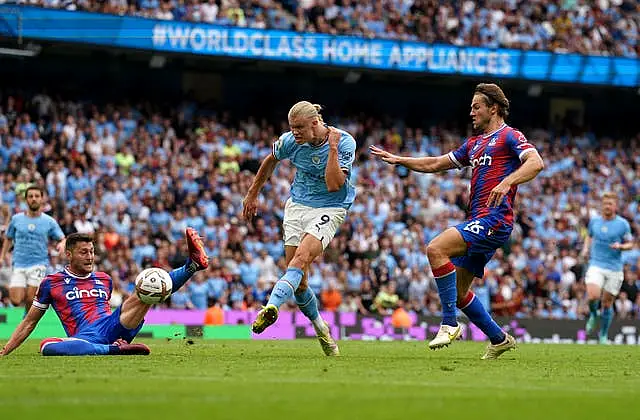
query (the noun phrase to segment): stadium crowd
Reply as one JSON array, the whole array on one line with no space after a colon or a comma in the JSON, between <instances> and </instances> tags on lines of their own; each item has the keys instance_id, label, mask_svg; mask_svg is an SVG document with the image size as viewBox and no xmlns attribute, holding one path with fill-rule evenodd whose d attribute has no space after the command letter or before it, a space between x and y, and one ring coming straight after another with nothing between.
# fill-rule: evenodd
<instances>
[{"instance_id":1,"label":"stadium crowd","mask_svg":"<svg viewBox=\"0 0 640 420\"><path fill-rule=\"evenodd\" d=\"M70 10L84 10L122 15L130 15L165 20L188 21L263 29L277 29L304 32L419 41L471 46L499 47L532 50L547 50L562 53L572 52L586 54L640 57L640 4L634 0L542 0L534 1L512 0L381 0L299 0L139 0L135 1L117 0L2 0L1 2L16 2Z\"/></svg>"},{"instance_id":2,"label":"stadium crowd","mask_svg":"<svg viewBox=\"0 0 640 420\"><path fill-rule=\"evenodd\" d=\"M188 286L171 297L170 307L204 309L214 304L226 309L258 309L285 268L280 223L294 169L286 162L281 163L261 195L258 219L251 225L240 220L242 200L261 159L271 152L271 143L287 126L284 120L274 124L256 117L236 119L227 113L205 112L189 101L176 105L171 115L162 115L150 106L103 105L55 100L43 92L30 97L10 96L0 97L0 225L4 231L11 215L25 209L21 194L30 182L43 186L48 194L46 211L57 219L65 233L80 232L93 233L97 240L97 266L116 280L112 303L116 307L133 289L133 279L141 269L152 265L168 269L179 266L187 256L182 234L188 225L200 231L212 260L208 271L197 274ZM424 315L439 314L439 301L425 251L427 242L446 227L463 220L468 196L469 170L435 174L416 174L369 159L367 145L376 144L402 153L439 155L458 146L467 132L407 127L402 121L383 122L372 118L340 118L325 115L325 120L354 134L359 147L353 176L360 191L348 217L323 258L311 267L308 280L325 310L388 314L399 306ZM585 263L579 256L589 218L597 213L602 190L618 192L620 213L630 221L635 235L640 231L640 136L622 141L562 130L524 129L528 137L538 147L546 162L546 169L534 182L520 187L515 228L508 246L498 251L475 290L485 306L500 316L582 319L588 312L584 279ZM614 308L619 318L640 318L639 248L625 252L625 283ZM51 248L51 272L62 268L65 260ZM0 281L6 287L8 261L4 261ZM8 305L5 289L0 288L1 304Z\"/></svg>"}]
</instances>

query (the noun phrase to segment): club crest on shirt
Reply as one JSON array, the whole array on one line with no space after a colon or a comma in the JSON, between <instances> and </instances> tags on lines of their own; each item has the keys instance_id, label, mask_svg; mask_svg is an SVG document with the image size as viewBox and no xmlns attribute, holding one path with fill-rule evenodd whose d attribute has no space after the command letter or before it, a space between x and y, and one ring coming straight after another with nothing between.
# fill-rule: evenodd
<instances>
[{"instance_id":1,"label":"club crest on shirt","mask_svg":"<svg viewBox=\"0 0 640 420\"><path fill-rule=\"evenodd\" d=\"M27 225L28 230L32 232L36 229L36 225L34 224L28 224L28 227Z\"/></svg>"},{"instance_id":2,"label":"club crest on shirt","mask_svg":"<svg viewBox=\"0 0 640 420\"><path fill-rule=\"evenodd\" d=\"M321 161L321 160L320 156L316 155L313 155L311 158L312 163L316 165L319 165Z\"/></svg>"}]
</instances>

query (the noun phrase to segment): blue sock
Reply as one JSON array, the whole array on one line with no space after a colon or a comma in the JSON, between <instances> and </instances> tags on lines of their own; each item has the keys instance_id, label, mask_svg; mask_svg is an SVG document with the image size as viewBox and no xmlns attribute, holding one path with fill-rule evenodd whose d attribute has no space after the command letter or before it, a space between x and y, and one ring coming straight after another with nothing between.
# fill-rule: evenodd
<instances>
[{"instance_id":1,"label":"blue sock","mask_svg":"<svg viewBox=\"0 0 640 420\"><path fill-rule=\"evenodd\" d=\"M288 268L286 272L280 280L275 285L271 293L268 304L272 304L279 308L284 303L293 297L295 291L300 284L304 273L301 269L295 268Z\"/></svg>"},{"instance_id":2,"label":"blue sock","mask_svg":"<svg viewBox=\"0 0 640 420\"><path fill-rule=\"evenodd\" d=\"M606 308L603 308L601 312L600 329L600 338L604 337L608 338L608 331L613 318L613 309L610 307Z\"/></svg>"},{"instance_id":3,"label":"blue sock","mask_svg":"<svg viewBox=\"0 0 640 420\"><path fill-rule=\"evenodd\" d=\"M506 339L506 335L486 310L480 301L473 292L469 291L466 297L460 304L460 309L469 319L475 325L489 338L492 344L500 344Z\"/></svg>"},{"instance_id":4,"label":"blue sock","mask_svg":"<svg viewBox=\"0 0 640 420\"><path fill-rule=\"evenodd\" d=\"M442 325L457 326L456 313L457 287L456 289L456 267L449 261L448 263L440 267L433 269L433 272L437 286L442 308L443 316Z\"/></svg>"},{"instance_id":5,"label":"blue sock","mask_svg":"<svg viewBox=\"0 0 640 420\"><path fill-rule=\"evenodd\" d=\"M598 316L598 312L599 304L600 303L598 299L594 299L589 301L589 305L590 315L596 317Z\"/></svg>"},{"instance_id":6,"label":"blue sock","mask_svg":"<svg viewBox=\"0 0 640 420\"><path fill-rule=\"evenodd\" d=\"M316 297L312 290L309 287L299 294L295 294L295 300L298 305L301 312L312 322L316 320L320 315L318 309L318 305Z\"/></svg>"},{"instance_id":7,"label":"blue sock","mask_svg":"<svg viewBox=\"0 0 640 420\"><path fill-rule=\"evenodd\" d=\"M183 286L196 271L195 266L188 258L185 265L179 268L172 270L169 274L172 280L173 287L172 288L172 293L176 292L179 289Z\"/></svg>"},{"instance_id":8,"label":"blue sock","mask_svg":"<svg viewBox=\"0 0 640 420\"><path fill-rule=\"evenodd\" d=\"M42 349L42 356L74 356L97 355L103 355L116 354L118 351L118 346L114 345L95 344L82 340L67 340L48 344Z\"/></svg>"}]
</instances>

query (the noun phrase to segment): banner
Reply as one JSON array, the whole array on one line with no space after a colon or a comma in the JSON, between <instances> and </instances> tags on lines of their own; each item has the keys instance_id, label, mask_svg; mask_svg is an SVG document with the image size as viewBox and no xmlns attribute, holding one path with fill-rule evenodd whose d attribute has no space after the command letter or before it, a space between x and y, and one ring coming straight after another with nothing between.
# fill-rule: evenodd
<instances>
[{"instance_id":1,"label":"banner","mask_svg":"<svg viewBox=\"0 0 640 420\"><path fill-rule=\"evenodd\" d=\"M157 20L82 12L74 12L19 6L0 5L0 35L32 39L91 44L156 51L279 61L356 68L470 76L485 76L571 83L610 85L631 87L640 86L640 59L585 56L575 54L555 54L547 52L434 45L418 42L384 40L272 30L261 30L219 26L206 24Z\"/></svg>"},{"instance_id":2,"label":"banner","mask_svg":"<svg viewBox=\"0 0 640 420\"><path fill-rule=\"evenodd\" d=\"M309 320L300 312L280 312L278 321L260 335L253 334L250 329L251 322L255 319L256 312L234 311L225 311L224 325L203 325L206 311L190 310L150 310L145 319L145 323L139 337L179 339L186 337L196 337L205 339L284 340L304 338L315 338L315 332ZM440 318L432 317L421 317L411 313L412 326L407 329L394 328L390 317L363 316L355 313L322 312L322 316L330 326L333 337L341 340L396 341L425 341L436 334L439 328ZM521 343L586 344L597 344L596 335L587 337L584 329L585 321L575 320L522 319L496 318L497 322ZM609 337L615 344L640 345L640 320L614 320L610 328ZM64 337L65 333L55 313L49 309L30 338ZM24 312L21 308L0 308L0 340L7 340L15 328L22 319ZM476 326L462 318L458 320L463 326L462 339L483 342L488 340Z\"/></svg>"}]
</instances>

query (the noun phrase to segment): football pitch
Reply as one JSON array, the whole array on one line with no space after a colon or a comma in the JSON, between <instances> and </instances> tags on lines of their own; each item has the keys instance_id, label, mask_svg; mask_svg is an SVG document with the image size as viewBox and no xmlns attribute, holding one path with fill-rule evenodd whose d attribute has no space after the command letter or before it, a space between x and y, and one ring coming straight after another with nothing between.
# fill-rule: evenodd
<instances>
[{"instance_id":1,"label":"football pitch","mask_svg":"<svg viewBox=\"0 0 640 420\"><path fill-rule=\"evenodd\" d=\"M317 342L310 340L280 341L223 341L174 339L143 341L152 347L152 356L44 358L37 354L38 340L31 341L10 356L0 359L0 418L13 419L198 419L298 418L303 419L405 419L409 418L542 419L639 418L640 406L640 348L633 346L553 345L520 345L516 352L507 353L497 361L479 361L485 345L459 341L449 348L435 352L427 350L424 342L340 342L342 358L328 358L323 355Z\"/></svg>"}]
</instances>

